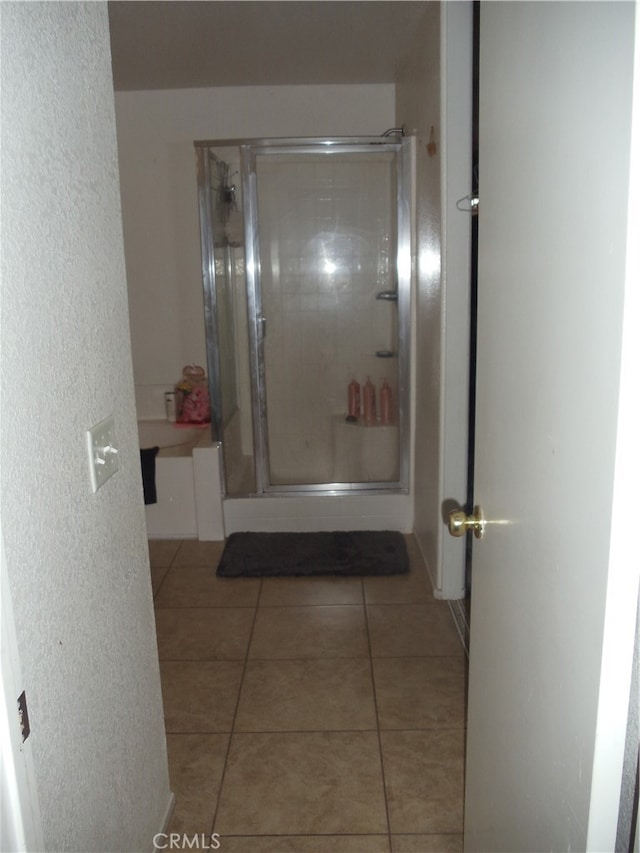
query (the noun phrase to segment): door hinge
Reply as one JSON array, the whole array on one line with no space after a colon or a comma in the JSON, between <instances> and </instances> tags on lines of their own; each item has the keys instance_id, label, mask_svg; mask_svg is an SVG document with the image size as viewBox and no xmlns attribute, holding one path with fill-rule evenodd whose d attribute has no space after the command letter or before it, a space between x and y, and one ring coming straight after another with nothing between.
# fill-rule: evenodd
<instances>
[{"instance_id":1,"label":"door hinge","mask_svg":"<svg viewBox=\"0 0 640 853\"><path fill-rule=\"evenodd\" d=\"M30 728L25 691L23 691L18 698L17 702L18 708L18 712L23 744L30 734Z\"/></svg>"}]
</instances>

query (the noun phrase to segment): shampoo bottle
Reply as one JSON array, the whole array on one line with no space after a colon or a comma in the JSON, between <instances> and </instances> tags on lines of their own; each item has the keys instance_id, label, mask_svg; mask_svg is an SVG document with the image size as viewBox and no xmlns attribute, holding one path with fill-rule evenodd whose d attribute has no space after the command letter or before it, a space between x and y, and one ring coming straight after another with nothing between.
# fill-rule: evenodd
<instances>
[{"instance_id":1,"label":"shampoo bottle","mask_svg":"<svg viewBox=\"0 0 640 853\"><path fill-rule=\"evenodd\" d=\"M384 379L380 392L380 400L381 422L384 425L388 425L392 423L393 416L392 411L392 391L386 379Z\"/></svg>"},{"instance_id":2,"label":"shampoo bottle","mask_svg":"<svg viewBox=\"0 0 640 853\"><path fill-rule=\"evenodd\" d=\"M363 395L364 411L364 417L365 423L371 425L376 423L376 389L368 376L367 381L364 387Z\"/></svg>"}]
</instances>

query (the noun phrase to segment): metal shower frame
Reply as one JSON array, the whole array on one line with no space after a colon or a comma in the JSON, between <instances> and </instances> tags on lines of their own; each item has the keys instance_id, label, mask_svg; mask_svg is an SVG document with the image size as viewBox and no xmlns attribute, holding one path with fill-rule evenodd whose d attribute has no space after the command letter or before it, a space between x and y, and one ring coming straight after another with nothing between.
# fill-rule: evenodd
<instances>
[{"instance_id":1,"label":"metal shower frame","mask_svg":"<svg viewBox=\"0 0 640 853\"><path fill-rule=\"evenodd\" d=\"M223 419L217 322L214 241L212 229L213 206L209 149L221 147L238 147L241 159L245 237L245 263L249 328L250 364L256 491L251 497L330 495L407 493L409 489L410 453L411 247L411 137L364 137L304 138L209 140L195 142L197 167L207 360L211 399L213 441L223 442ZM256 155L277 153L314 154L364 153L373 149L395 153L397 198L397 256L396 260L398 325L398 414L399 478L395 481L278 485L269 484L269 452L266 412L263 317L261 300L256 170Z\"/></svg>"}]
</instances>

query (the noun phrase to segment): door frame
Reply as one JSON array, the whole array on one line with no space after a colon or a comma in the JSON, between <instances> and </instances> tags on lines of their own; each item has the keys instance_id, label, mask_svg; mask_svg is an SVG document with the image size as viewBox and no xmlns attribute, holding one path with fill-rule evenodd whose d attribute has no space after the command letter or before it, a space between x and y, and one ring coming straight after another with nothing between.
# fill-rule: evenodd
<instances>
[{"instance_id":1,"label":"door frame","mask_svg":"<svg viewBox=\"0 0 640 853\"><path fill-rule=\"evenodd\" d=\"M473 191L473 4L470 0L442 3L440 12L442 160L440 177L442 206L441 244L441 277L443 292L442 323L443 337L442 352L439 487L443 515L455 505L465 506L468 489L468 461L471 417L469 392L471 380L472 216L469 199ZM463 601L467 592L466 573L466 540L448 537L440 524L437 530L438 557L435 596L450 601L453 617L466 647L468 639L468 616Z\"/></svg>"},{"instance_id":2,"label":"door frame","mask_svg":"<svg viewBox=\"0 0 640 853\"><path fill-rule=\"evenodd\" d=\"M638 366L640 362L640 287L640 244L636 236L640 233L640 1L635 0L635 31L629 183L626 260L617 435L608 574L597 719L586 851L613 850L617 836L622 793L628 796L634 785L637 798L637 779L625 778L625 747L630 726L634 726L636 757L638 746L638 702L630 695L634 662L634 641L637 642L640 571L635 543L629 525L629 510L637 504L637 485L640 474L640 407L638 403ZM640 843L637 812L635 822L635 851Z\"/></svg>"}]
</instances>

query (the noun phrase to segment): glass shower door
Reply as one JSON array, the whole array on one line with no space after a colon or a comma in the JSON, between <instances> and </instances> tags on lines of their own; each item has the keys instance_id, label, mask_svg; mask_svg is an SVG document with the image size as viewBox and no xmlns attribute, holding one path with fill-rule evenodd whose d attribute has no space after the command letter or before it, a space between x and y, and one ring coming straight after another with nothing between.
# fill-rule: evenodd
<instances>
[{"instance_id":1,"label":"glass shower door","mask_svg":"<svg viewBox=\"0 0 640 853\"><path fill-rule=\"evenodd\" d=\"M251 149L248 183L255 220L254 259L254 328L257 443L261 445L263 488L269 491L404 487L405 464L401 441L406 434L406 332L402 322L408 307L408 281L399 281L398 251L408 251L408 240L399 237L399 226L407 227L401 200L400 142L361 146L338 145L329 149L310 146L275 146Z\"/></svg>"}]
</instances>

